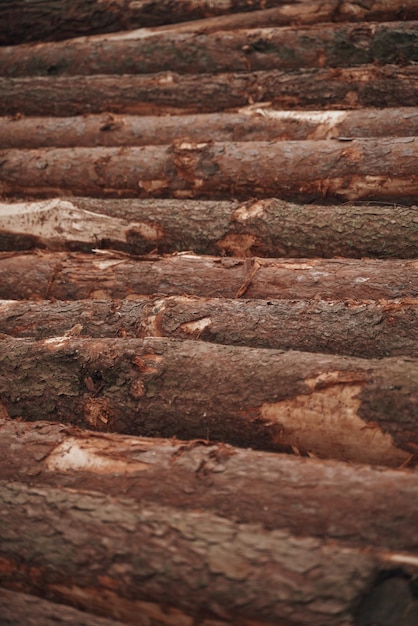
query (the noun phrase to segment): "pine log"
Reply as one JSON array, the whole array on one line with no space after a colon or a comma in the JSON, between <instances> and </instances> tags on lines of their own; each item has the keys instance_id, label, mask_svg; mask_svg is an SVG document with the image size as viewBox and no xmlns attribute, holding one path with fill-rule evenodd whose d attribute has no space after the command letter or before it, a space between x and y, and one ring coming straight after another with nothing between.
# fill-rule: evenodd
<instances>
[{"instance_id":1,"label":"pine log","mask_svg":"<svg viewBox=\"0 0 418 626\"><path fill-rule=\"evenodd\" d=\"M125 33L57 42L0 48L0 75L10 77L40 76L111 75L155 73L169 71L185 74L272 70L294 70L300 68L346 67L372 63L413 63L418 61L418 21L361 24L322 24L308 27L248 29L210 33L177 33L173 31L163 31L159 33L145 33L141 30L131 33L127 37Z\"/></svg>"},{"instance_id":2,"label":"pine log","mask_svg":"<svg viewBox=\"0 0 418 626\"><path fill-rule=\"evenodd\" d=\"M0 472L3 480L17 481L30 486L35 480L38 487L63 487L68 489L98 491L116 498L122 493L129 493L130 498L141 504L153 503L176 509L207 512L241 523L258 523L271 530L283 530L297 536L314 537L323 540L343 540L348 545L408 552L417 549L416 519L418 492L417 472L413 470L394 470L261 452L246 450L202 440L188 442L155 438L151 439L91 432L44 421L28 423L8 419L0 422Z\"/></svg>"},{"instance_id":3,"label":"pine log","mask_svg":"<svg viewBox=\"0 0 418 626\"><path fill-rule=\"evenodd\" d=\"M61 625L72 626L123 626L127 622L122 622L97 616L62 604L55 603L35 596L0 588L0 613L2 626L57 626ZM138 616L138 624L141 626L149 626L150 622L148 617L144 617L142 622ZM163 625L162 621L158 626Z\"/></svg>"},{"instance_id":4,"label":"pine log","mask_svg":"<svg viewBox=\"0 0 418 626\"><path fill-rule=\"evenodd\" d=\"M87 250L113 248L142 256L157 251L164 254L183 251L192 251L198 254L219 254L244 257L256 256L263 257L345 257L414 258L418 256L417 212L415 207L373 205L304 205L288 203L272 198L240 204L236 201L153 200L102 199L74 197L36 202L0 203L0 250L28 250L36 247L54 250Z\"/></svg>"},{"instance_id":5,"label":"pine log","mask_svg":"<svg viewBox=\"0 0 418 626\"><path fill-rule=\"evenodd\" d=\"M410 563L405 568L410 576L417 573L416 553L399 554L386 550L366 550L339 542L328 542L308 537L295 537L283 531L266 529L260 524L245 524L202 511L185 511L157 504L143 505L126 496L112 498L104 492L60 488L27 486L21 483L0 481L0 514L3 522L0 578L26 592L34 592L133 624L143 624L143 616L156 617L165 624L188 626L206 619L212 625L241 624L255 626L354 626L364 613L365 604L380 587L379 571L390 571L400 562ZM416 604L407 583L399 594L398 581L402 582L402 569L386 588L386 594L392 590L392 612L403 626L415 626Z\"/></svg>"},{"instance_id":6,"label":"pine log","mask_svg":"<svg viewBox=\"0 0 418 626\"><path fill-rule=\"evenodd\" d=\"M418 135L418 107L323 111L282 111L255 105L242 108L238 113L223 113L170 116L138 116L105 114L68 117L20 117L0 118L0 143L3 148L80 147L110 146L159 145L169 144L176 141L207 142L294 140L411 136Z\"/></svg>"},{"instance_id":7,"label":"pine log","mask_svg":"<svg viewBox=\"0 0 418 626\"><path fill-rule=\"evenodd\" d=\"M177 437L184 439L204 438L259 449L313 454L322 458L331 458L391 466L416 462L418 445L418 360L407 358L365 359L301 352L268 350L159 338L131 339L86 339L67 336L38 341L27 339L2 338L0 384L0 399L10 416L26 419L52 419L97 430L147 436Z\"/></svg>"},{"instance_id":8,"label":"pine log","mask_svg":"<svg viewBox=\"0 0 418 626\"><path fill-rule=\"evenodd\" d=\"M99 197L132 197L147 198L156 197L248 200L254 198L278 197L299 202L314 202L342 200L351 201L361 200L418 202L418 175L416 165L418 157L418 139L414 137L390 138L382 139L355 139L347 141L323 140L323 141L194 143L185 141L169 146L153 146L110 148L44 148L36 150L0 150L0 190L6 196L22 195L40 197L69 194Z\"/></svg>"},{"instance_id":9,"label":"pine log","mask_svg":"<svg viewBox=\"0 0 418 626\"><path fill-rule=\"evenodd\" d=\"M386 301L303 301L279 300L273 301L257 300L199 299L182 295L163 298L144 298L134 301L87 300L71 302L56 302L0 301L0 334L38 339L70 334L93 338L108 337L164 337L201 340L214 343L261 348L287 349L371 358L403 355L418 358L418 299Z\"/></svg>"},{"instance_id":10,"label":"pine log","mask_svg":"<svg viewBox=\"0 0 418 626\"><path fill-rule=\"evenodd\" d=\"M271 102L275 108L326 108L336 108L416 106L418 99L418 67L414 65L401 66L395 65L380 66L368 64L350 68L319 68L288 71L274 70L268 71L206 74L203 80L201 75L185 75L169 72L147 75L99 76L72 76L13 78L0 78L0 115L16 115L68 116L90 113L110 112L149 115L173 113L195 113L214 112L246 106L255 102Z\"/></svg>"},{"instance_id":11,"label":"pine log","mask_svg":"<svg viewBox=\"0 0 418 626\"><path fill-rule=\"evenodd\" d=\"M224 258L186 254L163 257L134 257L113 251L97 251L96 255L76 253L0 253L0 299L42 299L75 300L89 298L102 299L133 298L146 295L192 295L210 297L272 299L314 299L321 300L367 299L374 300L418 297L418 262L414 260L294 259Z\"/></svg>"}]
</instances>

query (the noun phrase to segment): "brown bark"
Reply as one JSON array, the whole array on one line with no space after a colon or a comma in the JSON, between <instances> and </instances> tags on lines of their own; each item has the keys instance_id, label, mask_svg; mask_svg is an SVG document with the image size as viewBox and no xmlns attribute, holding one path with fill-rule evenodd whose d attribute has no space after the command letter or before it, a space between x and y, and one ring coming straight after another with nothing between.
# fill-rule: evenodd
<instances>
[{"instance_id":1,"label":"brown bark","mask_svg":"<svg viewBox=\"0 0 418 626\"><path fill-rule=\"evenodd\" d=\"M372 63L412 63L418 61L418 21L407 22L369 23L360 27L356 24L324 24L308 27L286 28L242 29L235 31L224 31L206 34L165 31L144 35L142 30L127 37L125 33L28 46L0 47L0 75L12 77L63 75L110 75L155 73L169 71L187 74L271 70L294 70L300 68L346 67Z\"/></svg>"},{"instance_id":2,"label":"brown bark","mask_svg":"<svg viewBox=\"0 0 418 626\"><path fill-rule=\"evenodd\" d=\"M299 626L350 626L354 624L372 590L379 589L378 572L382 569L389 570L402 559L410 561L409 572L416 573L416 555L362 549L339 542L328 543L314 538L295 537L281 531L272 531L257 524L245 524L198 511L182 511L156 504L145 506L126 497L112 498L103 492L28 486L15 482L0 482L1 516L8 521L2 534L3 545L0 578L23 591L32 591L134 624L141 624L144 615L160 619L163 623L188 625L206 618L211 625L237 624ZM406 583L407 602L396 593L392 594L392 613L402 619L406 608L416 610L416 603ZM398 589L393 583L403 578L394 579L388 590ZM413 626L414 621L402 621L405 626Z\"/></svg>"},{"instance_id":3,"label":"brown bark","mask_svg":"<svg viewBox=\"0 0 418 626\"><path fill-rule=\"evenodd\" d=\"M156 294L169 295L194 295L209 297L273 299L322 299L326 300L367 299L371 300L418 297L418 264L416 260L288 259L241 259L176 255L168 257L130 257L121 253L104 251L95 255L76 253L4 253L0 255L0 299L50 299L67 300L91 298L102 299L122 298Z\"/></svg>"},{"instance_id":4,"label":"brown bark","mask_svg":"<svg viewBox=\"0 0 418 626\"><path fill-rule=\"evenodd\" d=\"M59 626L61 623L69 626L123 626L123 622L108 619L84 612L71 607L46 600L35 596L0 588L0 613L2 626ZM147 617L141 622L139 617L137 622L142 626L149 626L149 621Z\"/></svg>"},{"instance_id":5,"label":"brown bark","mask_svg":"<svg viewBox=\"0 0 418 626\"><path fill-rule=\"evenodd\" d=\"M394 470L329 461L323 461L236 448L201 440L188 442L163 439L149 439L91 432L47 422L26 423L13 420L0 421L0 465L2 479L32 485L35 477L37 487L63 487L67 489L99 491L117 499L123 491L132 500L143 505L154 504L185 511L197 510L246 524L259 524L271 530L283 530L297 536L314 537L321 540L340 541L359 547L403 551L417 550L416 503L418 496L417 473L410 470Z\"/></svg>"},{"instance_id":6,"label":"brown bark","mask_svg":"<svg viewBox=\"0 0 418 626\"><path fill-rule=\"evenodd\" d=\"M292 204L275 199L262 200L241 204L236 201L153 200L101 199L73 197L40 202L0 203L0 250L25 250L37 247L53 250L88 250L102 248L114 248L135 254L144 255L152 252L169 253L187 250L200 254L219 254L244 257L325 257L342 256L346 257L415 258L418 251L418 234L416 226L416 211L414 207L345 204L326 206Z\"/></svg>"},{"instance_id":7,"label":"brown bark","mask_svg":"<svg viewBox=\"0 0 418 626\"><path fill-rule=\"evenodd\" d=\"M53 419L99 430L149 436L179 437L184 439L205 438L241 446L276 451L298 450L301 454L392 466L415 462L418 445L418 361L410 358L393 358L374 360L300 352L286 352L157 338L135 339L85 339L68 336L39 341L2 338L0 397L4 407L11 416L27 419Z\"/></svg>"},{"instance_id":8,"label":"brown bark","mask_svg":"<svg viewBox=\"0 0 418 626\"><path fill-rule=\"evenodd\" d=\"M351 68L304 69L291 71L274 70L270 71L206 74L203 81L201 75L183 75L170 72L138 76L73 76L14 78L0 78L0 115L22 114L26 115L61 116L106 112L139 114L194 113L215 112L244 106L256 102L272 102L276 108L322 108L325 101L328 108L384 107L415 106L418 100L417 76L418 66L377 65L365 65Z\"/></svg>"},{"instance_id":9,"label":"brown bark","mask_svg":"<svg viewBox=\"0 0 418 626\"><path fill-rule=\"evenodd\" d=\"M71 333L87 337L164 337L201 340L216 343L263 348L287 349L371 358L406 355L418 358L418 300L329 302L323 301L291 301L287 300L265 301L215 299L198 299L181 295L164 298L146 298L134 301L117 301L35 302L3 301L0 305L0 333L12 336L39 339Z\"/></svg>"},{"instance_id":10,"label":"brown bark","mask_svg":"<svg viewBox=\"0 0 418 626\"><path fill-rule=\"evenodd\" d=\"M97 115L87 115L65 118L20 117L0 119L0 143L3 148L80 147L150 145L165 145L176 141L205 142L295 140L382 137L418 136L418 108L414 107L328 111L281 111L256 105L244 108L239 113L223 113L169 116L136 116L107 114Z\"/></svg>"},{"instance_id":11,"label":"brown bark","mask_svg":"<svg viewBox=\"0 0 418 626\"><path fill-rule=\"evenodd\" d=\"M5 196L22 195L41 197L68 194L102 197L162 197L216 199L242 199L274 197L304 202L341 200L352 201L362 200L418 202L418 178L416 164L418 156L418 138L404 138L333 140L296 142L192 143L186 141L170 146L153 146L114 148L60 148L0 151L0 189Z\"/></svg>"}]
</instances>

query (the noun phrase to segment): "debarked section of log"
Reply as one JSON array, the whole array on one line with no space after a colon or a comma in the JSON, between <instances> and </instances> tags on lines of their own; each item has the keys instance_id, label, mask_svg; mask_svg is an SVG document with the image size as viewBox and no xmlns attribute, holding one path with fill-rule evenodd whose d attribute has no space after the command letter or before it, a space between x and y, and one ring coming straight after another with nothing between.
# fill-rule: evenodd
<instances>
[{"instance_id":1,"label":"debarked section of log","mask_svg":"<svg viewBox=\"0 0 418 626\"><path fill-rule=\"evenodd\" d=\"M226 346L192 341L179 341L161 338L133 339L89 339L58 337L39 341L2 338L0 399L9 415L29 419L54 419L100 430L150 436L175 436L186 439L203 438L223 441L245 447L310 454L322 457L396 466L415 462L418 439L417 429L418 365L416 360L408 358L393 358L370 360L328 355Z\"/></svg>"}]
</instances>

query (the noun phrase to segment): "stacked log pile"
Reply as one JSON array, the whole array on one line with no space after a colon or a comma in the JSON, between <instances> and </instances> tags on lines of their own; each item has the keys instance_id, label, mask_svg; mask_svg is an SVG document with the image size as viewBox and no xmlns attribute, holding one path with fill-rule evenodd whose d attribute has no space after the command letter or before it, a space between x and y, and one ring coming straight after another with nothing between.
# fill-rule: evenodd
<instances>
[{"instance_id":1,"label":"stacked log pile","mask_svg":"<svg viewBox=\"0 0 418 626\"><path fill-rule=\"evenodd\" d=\"M0 624L37 626L61 623L83 626L416 626L418 618L418 12L416 0L328 0L140 1L4 1L0 9L0 552Z\"/></svg>"}]
</instances>

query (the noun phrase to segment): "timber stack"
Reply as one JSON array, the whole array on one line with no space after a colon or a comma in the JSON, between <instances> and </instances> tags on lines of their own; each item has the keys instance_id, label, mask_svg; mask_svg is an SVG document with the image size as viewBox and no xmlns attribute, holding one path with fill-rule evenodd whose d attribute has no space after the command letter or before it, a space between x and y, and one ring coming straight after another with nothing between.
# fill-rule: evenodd
<instances>
[{"instance_id":1,"label":"timber stack","mask_svg":"<svg viewBox=\"0 0 418 626\"><path fill-rule=\"evenodd\" d=\"M0 8L0 622L1 626L70 624L84 626L416 626L418 619L418 6L416 0L143 0L6 0Z\"/></svg>"}]
</instances>

